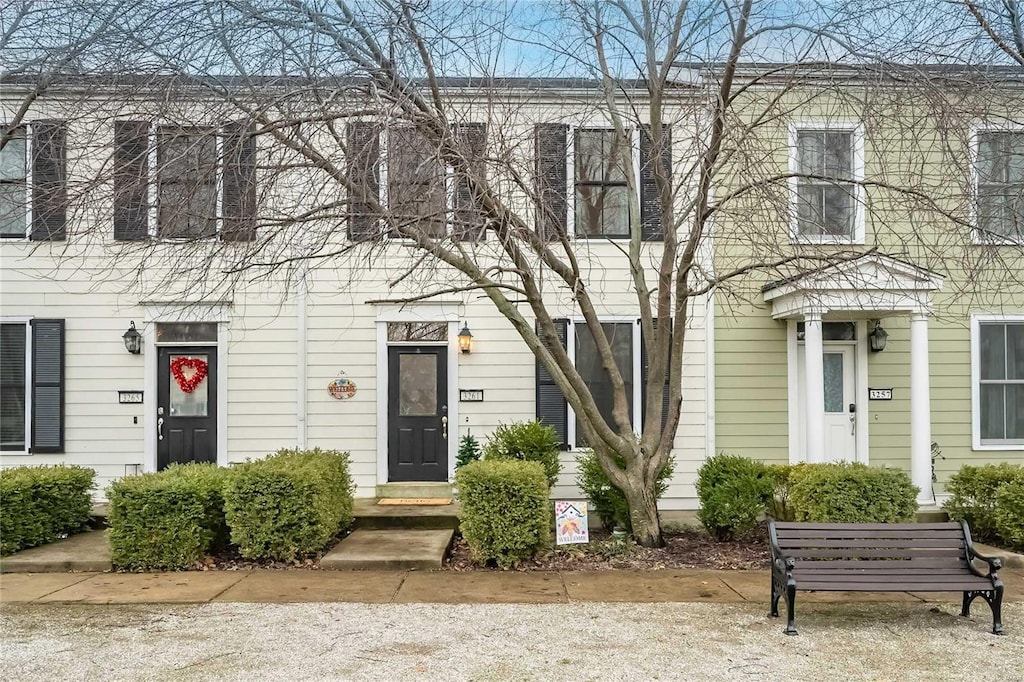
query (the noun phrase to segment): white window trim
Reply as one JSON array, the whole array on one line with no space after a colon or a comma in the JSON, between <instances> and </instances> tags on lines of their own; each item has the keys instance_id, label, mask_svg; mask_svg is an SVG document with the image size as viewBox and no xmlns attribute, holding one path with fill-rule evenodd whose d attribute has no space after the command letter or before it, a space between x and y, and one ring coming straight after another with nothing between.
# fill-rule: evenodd
<instances>
[{"instance_id":1,"label":"white window trim","mask_svg":"<svg viewBox=\"0 0 1024 682\"><path fill-rule=\"evenodd\" d=\"M147 160L148 164L147 181L148 214L147 233L150 239L170 243L201 241L193 237L168 237L159 235L159 198L158 129L164 126L176 126L188 128L212 128L216 130L215 136L216 176L215 180L216 218L214 235L202 239L202 241L214 241L219 239L223 224L223 187L224 165L222 156L224 131L225 126L221 123L206 124L180 124L167 120L161 120L150 123L147 142L148 146Z\"/></svg>"},{"instance_id":2,"label":"white window trim","mask_svg":"<svg viewBox=\"0 0 1024 682\"><path fill-rule=\"evenodd\" d=\"M26 338L25 353L25 417L24 450L6 450L0 451L0 456L7 457L14 457L31 456L32 404L32 340L31 323L34 318L30 316L2 316L0 320L0 324L24 324Z\"/></svg>"},{"instance_id":3,"label":"white window trim","mask_svg":"<svg viewBox=\"0 0 1024 682\"><path fill-rule=\"evenodd\" d=\"M792 243L815 244L864 244L866 215L865 192L863 184L865 177L865 135L864 126L861 122L849 120L798 120L790 123L788 129L788 165L790 173L799 173L797 141L799 131L851 132L853 139L853 181L855 185L854 197L855 201L854 226L852 238L827 235L799 235L798 212L798 178L790 177L788 181L790 217L790 239Z\"/></svg>"},{"instance_id":4,"label":"white window trim","mask_svg":"<svg viewBox=\"0 0 1024 682\"><path fill-rule=\"evenodd\" d=\"M25 158L25 194L26 206L25 217L26 217L24 234L20 237L10 236L0 237L1 242L30 242L33 211L32 193L33 189L33 174L32 164L34 141L34 129L32 121L26 121L14 127L24 127L26 139ZM6 121L0 127L7 127Z\"/></svg>"},{"instance_id":5,"label":"white window trim","mask_svg":"<svg viewBox=\"0 0 1024 682\"><path fill-rule=\"evenodd\" d=\"M983 314L977 313L971 315L970 324L971 354L971 395L972 417L972 451L1024 451L1024 443L982 443L980 431L980 327L982 322L1008 323L1019 322L1024 322L1024 313L1018 314Z\"/></svg>"},{"instance_id":6,"label":"white window trim","mask_svg":"<svg viewBox=\"0 0 1024 682\"><path fill-rule=\"evenodd\" d=\"M635 316L599 316L599 323L628 323L632 325L632 369L633 373L632 408L632 422L635 434L639 437L642 426L642 394L643 388L641 378L642 369L640 348L641 338L641 323ZM569 318L566 335L566 351L572 366L576 367L576 334L575 330L579 324L586 324L586 320L581 315ZM581 448L577 445L576 420L575 413L571 405L567 403L567 423L566 438L570 452Z\"/></svg>"},{"instance_id":7,"label":"white window trim","mask_svg":"<svg viewBox=\"0 0 1024 682\"><path fill-rule=\"evenodd\" d=\"M567 180L566 190L567 194L567 235L570 240L575 240L593 242L629 242L631 238L629 234L622 236L596 236L576 235L575 227L576 203L575 146L575 136L578 130L612 130L610 122L593 122L585 125L570 125L567 134L566 174ZM639 154L640 134L639 127L630 128L633 185L632 189L627 185L627 190L631 189L636 195L638 211L640 210L640 158ZM638 214L637 220L641 220Z\"/></svg>"},{"instance_id":8,"label":"white window trim","mask_svg":"<svg viewBox=\"0 0 1024 682\"><path fill-rule=\"evenodd\" d=\"M980 179L978 170L979 150L979 134L985 132L1024 132L1024 123L1010 121L992 122L976 121L970 126L968 151L969 159L970 189L969 206L969 220L971 227L971 241L972 245L993 246L1015 246L1024 245L1024 237L1020 240L1001 237L994 237L984 238L979 226L978 207L979 194L978 187Z\"/></svg>"}]
</instances>

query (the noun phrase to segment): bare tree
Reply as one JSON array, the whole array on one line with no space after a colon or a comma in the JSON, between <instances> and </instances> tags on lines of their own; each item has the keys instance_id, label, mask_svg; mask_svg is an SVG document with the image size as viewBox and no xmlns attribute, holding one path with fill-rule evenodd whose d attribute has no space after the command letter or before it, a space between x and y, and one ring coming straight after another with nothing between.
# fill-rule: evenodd
<instances>
[{"instance_id":1,"label":"bare tree","mask_svg":"<svg viewBox=\"0 0 1024 682\"><path fill-rule=\"evenodd\" d=\"M950 98L973 104L972 81L960 72L937 89L911 88L890 49L888 63L852 37L852 26L873 8L801 5L797 10L740 2L573 2L560 11L396 0L378 3L229 1L138 5L101 44L115 47L135 76L109 94L119 119L171 119L180 125L161 129L171 153L156 162L167 178L176 161L186 157L252 163L250 140L261 140L258 167L237 179L238 200L258 205L254 224L240 219L229 242L208 240L209 198L200 172L183 189L188 198L162 208L185 243L172 251L143 240L121 242L115 257L138 259L137 276L164 277L167 288L219 292L255 278L289 275L333 263L367 263L389 270L390 302L410 302L457 292L479 292L506 318L561 391L611 482L627 495L635 537L646 547L662 543L654 484L672 454L683 402L682 360L693 315L713 291L745 303L766 279L793 278L873 253L873 247L794 245L789 238L790 182L798 178L840 188L863 204L884 203L890 212L871 223L877 234L914 226L902 239L904 251L932 265L946 257L949 245L969 242L969 213L932 174L914 172L912 152L930 143L917 124L924 115L951 115ZM597 241L577 239L608 207L565 193L565 141L543 150L543 126L598 119L610 132L607 150L580 163L578 174L605 173L623 184L622 231L600 243L626 262L649 365L643 424L633 424L625 379L600 318L600 264L584 263ZM780 122L808 107L862 115L879 135L900 136L909 154L899 172L863 178L838 177L826 170L781 168L776 155ZM567 307L585 321L614 398L604 410L563 344L556 318ZM414 185L380 187L375 173L381 131L387 131L393 168ZM513 58L516 71L542 72L548 79L499 78ZM102 188L115 168L108 164L82 196ZM105 4L80 3L75 11L97 19ZM409 257L385 257L397 239L409 248ZM450 173L454 206L437 190ZM566 204L578 205L577 227L566 223ZM643 150L640 172L634 173L634 136ZM132 180L114 177L115 191L132 192ZM242 121L238 128L211 127L209 121ZM823 235L834 228L812 215Z\"/></svg>"}]
</instances>

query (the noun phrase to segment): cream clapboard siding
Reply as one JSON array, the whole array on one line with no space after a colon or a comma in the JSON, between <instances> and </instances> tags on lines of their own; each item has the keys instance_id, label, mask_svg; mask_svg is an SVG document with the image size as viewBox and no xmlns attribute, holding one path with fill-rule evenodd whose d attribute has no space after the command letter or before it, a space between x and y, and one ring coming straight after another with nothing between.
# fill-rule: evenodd
<instances>
[{"instance_id":1,"label":"cream clapboard siding","mask_svg":"<svg viewBox=\"0 0 1024 682\"><path fill-rule=\"evenodd\" d=\"M934 296L934 315L929 321L929 355L932 440L941 448L942 459L936 460L937 494L943 495L945 482L963 465L1007 462L1024 465L1024 450L972 450L971 359L970 317L977 313L1024 314L1024 293L1019 278L1006 277L987 248L972 245L964 228L941 219L937 227L908 212L899 198L875 190L866 219L865 249L871 247L940 273L946 280L943 289ZM868 93L852 88L841 97L827 93L812 97L807 89L787 96L779 108L788 108L778 127L762 129L757 137L770 153L771 172L784 172L788 163L787 122L858 122L866 125L865 162L867 177L894 184L913 182L945 198L940 207L963 216L970 192L968 140L981 112L1000 105L995 93L988 93L984 102L959 101L953 93L949 104L936 105L944 116L940 132L935 111L925 101L897 88ZM732 295L716 297L715 366L716 450L781 462L789 462L786 322L772 320L770 306L748 304L762 301L761 286L774 277L760 275L731 285ZM893 388L893 401L868 401L869 462L910 470L909 317L895 314L882 320L889 337L885 352L868 354L868 387ZM788 241L788 225L783 211L762 209L739 223L723 220L716 232L716 266L731 265L752 253L750 233L777 235L782 244ZM784 187L773 205L785 206L788 200ZM995 249L1012 260L1014 245ZM752 101L750 112L756 112L763 101Z\"/></svg>"},{"instance_id":2,"label":"cream clapboard siding","mask_svg":"<svg viewBox=\"0 0 1024 682\"><path fill-rule=\"evenodd\" d=\"M378 407L377 345L378 307L367 301L423 293L422 282L392 289L387 283L408 261L408 248L390 244L375 261L360 257L312 267L307 280L306 354L300 358L298 288L295 272L238 284L232 290L214 290L205 282L177 281L166 263L179 257L174 244L123 244L112 241L112 202L109 183L91 185L69 215L69 241L50 244L0 240L0 301L3 316L53 317L66 319L66 447L63 455L0 456L0 466L65 463L94 467L99 472L98 496L113 481L145 467L145 422L155 408L155 392L148 389L144 405L118 405L116 391L146 388L147 348L141 357L126 353L121 337L131 320L146 334L156 319L186 321L208 308L223 316L226 341L219 358L220 388L227 391L227 452L218 456L229 465L298 444L304 431L306 445L348 450L358 496L372 496L383 466L378 460ZM459 404L458 423L450 425L452 440L470 432L483 441L499 423L535 418L535 360L509 323L486 301L476 294L457 297L455 307L474 332L474 353L458 356L458 388L483 388L485 402ZM694 473L707 454L705 326L709 312L703 300L693 301L684 357L684 401L680 427L675 443L676 475L661 505L666 509L694 508ZM111 103L96 106L88 116L76 116L74 101L40 101L30 117L68 119L68 180L83 188L109 162L114 117L145 117L147 102L136 102L127 116ZM577 241L578 254L601 315L625 319L638 317L632 286L620 249L604 241ZM599 115L575 115L563 97L516 99L503 121L527 140L532 120L570 120L574 123L601 124ZM304 178L281 172L266 195L276 202L303 202ZM575 454L566 452L555 496L577 499ZM327 383L341 375L356 382L356 397L341 402L328 396ZM565 293L550 279L545 292L557 317L570 315ZM521 144L515 150L529 166L532 144ZM306 425L300 430L300 399L306 404ZM304 371L307 390L300 398L298 376ZM518 201L529 218L529 204L523 196ZM494 178L495 185L506 187L507 179ZM658 245L643 247L656 253Z\"/></svg>"}]
</instances>

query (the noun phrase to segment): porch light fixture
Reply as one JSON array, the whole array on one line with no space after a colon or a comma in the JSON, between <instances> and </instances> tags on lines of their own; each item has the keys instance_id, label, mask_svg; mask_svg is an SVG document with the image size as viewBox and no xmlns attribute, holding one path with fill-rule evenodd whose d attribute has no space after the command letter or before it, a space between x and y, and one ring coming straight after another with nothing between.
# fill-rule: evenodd
<instances>
[{"instance_id":1,"label":"porch light fixture","mask_svg":"<svg viewBox=\"0 0 1024 682\"><path fill-rule=\"evenodd\" d=\"M123 334L123 340L127 351L131 354L141 354L142 336L137 330L134 321L131 321L129 329Z\"/></svg>"},{"instance_id":2,"label":"porch light fixture","mask_svg":"<svg viewBox=\"0 0 1024 682\"><path fill-rule=\"evenodd\" d=\"M469 354L471 351L471 345L473 336L465 321L464 325L457 335L459 347L462 353Z\"/></svg>"},{"instance_id":3,"label":"porch light fixture","mask_svg":"<svg viewBox=\"0 0 1024 682\"><path fill-rule=\"evenodd\" d=\"M869 334L870 347L872 352L880 352L885 350L888 333L882 328L880 320L875 322L874 328Z\"/></svg>"}]
</instances>

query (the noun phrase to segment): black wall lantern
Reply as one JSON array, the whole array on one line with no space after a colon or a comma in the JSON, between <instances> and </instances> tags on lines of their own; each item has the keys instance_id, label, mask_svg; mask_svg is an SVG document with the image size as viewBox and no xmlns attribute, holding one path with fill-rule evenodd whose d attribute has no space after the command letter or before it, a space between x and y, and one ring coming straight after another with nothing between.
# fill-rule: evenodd
<instances>
[{"instance_id":1,"label":"black wall lantern","mask_svg":"<svg viewBox=\"0 0 1024 682\"><path fill-rule=\"evenodd\" d=\"M123 341L128 352L132 354L141 354L142 336L137 330L134 321L131 321L129 329L123 334Z\"/></svg>"},{"instance_id":2,"label":"black wall lantern","mask_svg":"<svg viewBox=\"0 0 1024 682\"><path fill-rule=\"evenodd\" d=\"M458 343L462 353L467 354L471 352L471 345L473 336L465 321L462 328L458 334Z\"/></svg>"},{"instance_id":3,"label":"black wall lantern","mask_svg":"<svg viewBox=\"0 0 1024 682\"><path fill-rule=\"evenodd\" d=\"M880 352L885 350L888 333L882 328L880 320L875 322L874 328L869 334L870 349L874 352Z\"/></svg>"}]
</instances>

